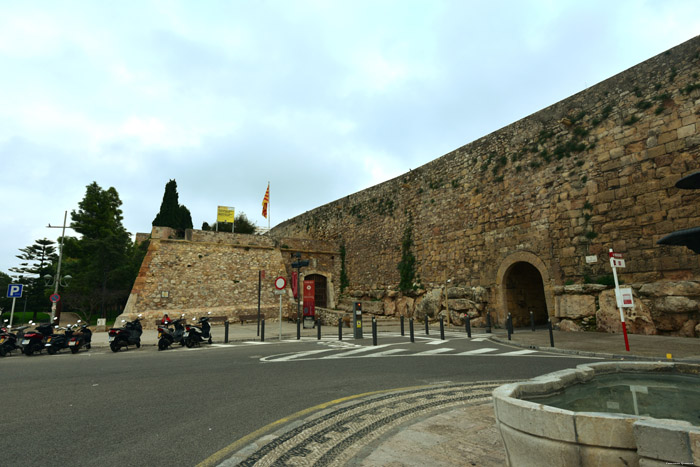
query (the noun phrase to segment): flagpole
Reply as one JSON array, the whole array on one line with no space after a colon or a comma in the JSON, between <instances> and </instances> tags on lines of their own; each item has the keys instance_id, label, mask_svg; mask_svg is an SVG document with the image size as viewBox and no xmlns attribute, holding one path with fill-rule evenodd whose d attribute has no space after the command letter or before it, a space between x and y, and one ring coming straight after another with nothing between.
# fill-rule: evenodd
<instances>
[{"instance_id":1,"label":"flagpole","mask_svg":"<svg viewBox=\"0 0 700 467\"><path fill-rule=\"evenodd\" d=\"M268 210L267 215L268 213L267 219L268 217L268 233L270 230L270 223L271 223L270 219L271 215L270 204L269 197L267 206ZM268 197L269 195L269 189L270 183L268 180Z\"/></svg>"}]
</instances>

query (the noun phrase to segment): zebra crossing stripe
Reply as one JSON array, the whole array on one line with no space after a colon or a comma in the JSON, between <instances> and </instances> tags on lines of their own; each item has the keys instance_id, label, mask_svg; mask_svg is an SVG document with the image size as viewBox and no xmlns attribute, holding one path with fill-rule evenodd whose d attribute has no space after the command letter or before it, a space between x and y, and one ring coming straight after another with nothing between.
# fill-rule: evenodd
<instances>
[{"instance_id":1,"label":"zebra crossing stripe","mask_svg":"<svg viewBox=\"0 0 700 467\"><path fill-rule=\"evenodd\" d=\"M495 348L479 348L481 349L477 349L460 353L459 353L455 355L461 356L474 355L492 352L499 350Z\"/></svg>"},{"instance_id":2,"label":"zebra crossing stripe","mask_svg":"<svg viewBox=\"0 0 700 467\"><path fill-rule=\"evenodd\" d=\"M520 351L515 351L499 354L499 356L511 356L524 355L534 353L537 351L533 350L518 350Z\"/></svg>"},{"instance_id":3,"label":"zebra crossing stripe","mask_svg":"<svg viewBox=\"0 0 700 467\"><path fill-rule=\"evenodd\" d=\"M415 356L421 356L434 355L446 352L452 351L455 349L449 348L439 348L437 349L431 350L417 353L412 355Z\"/></svg>"},{"instance_id":4,"label":"zebra crossing stripe","mask_svg":"<svg viewBox=\"0 0 700 467\"><path fill-rule=\"evenodd\" d=\"M448 342L448 340L433 340L425 343L427 344L425 345L440 345Z\"/></svg>"},{"instance_id":5,"label":"zebra crossing stripe","mask_svg":"<svg viewBox=\"0 0 700 467\"><path fill-rule=\"evenodd\" d=\"M302 352L297 353L283 357L275 358L274 361L288 361L304 357L311 355L327 352L334 350L335 349L321 349L323 350L318 350Z\"/></svg>"},{"instance_id":6,"label":"zebra crossing stripe","mask_svg":"<svg viewBox=\"0 0 700 467\"><path fill-rule=\"evenodd\" d=\"M324 357L322 358L327 359L342 358L362 353L367 352L381 348L387 347L394 344L382 344L384 345L372 346L362 347L362 348L346 352L339 353L337 354Z\"/></svg>"},{"instance_id":7,"label":"zebra crossing stripe","mask_svg":"<svg viewBox=\"0 0 700 467\"><path fill-rule=\"evenodd\" d=\"M406 349L392 349L381 352L375 353L376 354L367 355L367 357L381 357L401 352L405 352L408 350Z\"/></svg>"}]
</instances>

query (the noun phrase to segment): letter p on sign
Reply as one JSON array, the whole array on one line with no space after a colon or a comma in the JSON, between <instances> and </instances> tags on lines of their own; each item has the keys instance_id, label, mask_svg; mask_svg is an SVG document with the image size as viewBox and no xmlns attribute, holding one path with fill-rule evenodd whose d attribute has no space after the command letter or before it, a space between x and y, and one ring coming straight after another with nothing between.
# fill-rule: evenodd
<instances>
[{"instance_id":1,"label":"letter p on sign","mask_svg":"<svg viewBox=\"0 0 700 467\"><path fill-rule=\"evenodd\" d=\"M9 284L8 286L7 297L10 298L21 298L22 294L23 284Z\"/></svg>"}]
</instances>

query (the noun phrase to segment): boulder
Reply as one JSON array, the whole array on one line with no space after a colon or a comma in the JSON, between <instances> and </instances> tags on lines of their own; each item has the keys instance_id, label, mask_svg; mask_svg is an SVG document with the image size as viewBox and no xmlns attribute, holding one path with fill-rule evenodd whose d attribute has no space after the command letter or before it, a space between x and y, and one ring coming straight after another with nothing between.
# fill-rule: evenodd
<instances>
[{"instance_id":1,"label":"boulder","mask_svg":"<svg viewBox=\"0 0 700 467\"><path fill-rule=\"evenodd\" d=\"M463 287L447 287L447 293L448 299L462 299L467 298L472 296L471 290Z\"/></svg>"},{"instance_id":2,"label":"boulder","mask_svg":"<svg viewBox=\"0 0 700 467\"><path fill-rule=\"evenodd\" d=\"M598 331L619 333L623 331L620 320L620 315L616 302L614 289L602 291L599 298L599 305L600 307L596 313L596 327ZM656 326L648 306L642 300L634 299L634 308L624 308L627 331L632 334L641 334L652 335L657 334Z\"/></svg>"},{"instance_id":3,"label":"boulder","mask_svg":"<svg viewBox=\"0 0 700 467\"><path fill-rule=\"evenodd\" d=\"M700 324L697 324L695 327L695 336L700 337Z\"/></svg>"},{"instance_id":4,"label":"boulder","mask_svg":"<svg viewBox=\"0 0 700 467\"><path fill-rule=\"evenodd\" d=\"M682 337L696 337L695 329L697 325L697 321L691 319L684 324L679 331L678 335Z\"/></svg>"},{"instance_id":5,"label":"boulder","mask_svg":"<svg viewBox=\"0 0 700 467\"><path fill-rule=\"evenodd\" d=\"M700 282L692 281L682 281L670 282L655 282L642 285L639 290L639 294L643 296L654 296L658 297L669 296L700 296Z\"/></svg>"},{"instance_id":6,"label":"boulder","mask_svg":"<svg viewBox=\"0 0 700 467\"><path fill-rule=\"evenodd\" d=\"M697 301L684 296L665 296L654 300L653 305L654 311L665 313L682 313L697 312L700 308Z\"/></svg>"},{"instance_id":7,"label":"boulder","mask_svg":"<svg viewBox=\"0 0 700 467\"><path fill-rule=\"evenodd\" d=\"M580 326L578 325L573 321L569 319L565 319L561 321L555 326L561 331L570 332L581 332L582 330Z\"/></svg>"},{"instance_id":8,"label":"boulder","mask_svg":"<svg viewBox=\"0 0 700 467\"><path fill-rule=\"evenodd\" d=\"M465 324L464 318L465 314L468 315L473 324L475 318L478 318L480 315L479 310L473 309L466 311L457 311L450 308L450 317L451 323L456 324L454 325L464 326Z\"/></svg>"},{"instance_id":9,"label":"boulder","mask_svg":"<svg viewBox=\"0 0 700 467\"><path fill-rule=\"evenodd\" d=\"M385 299L383 300L384 306L383 305L384 313L384 314L389 316L393 316L396 314L397 308L397 301L390 299Z\"/></svg>"},{"instance_id":10,"label":"boulder","mask_svg":"<svg viewBox=\"0 0 700 467\"><path fill-rule=\"evenodd\" d=\"M596 315L596 310L595 297L590 295L582 295L564 294L555 297L556 303L556 308L557 312L556 317L567 319L575 319Z\"/></svg>"},{"instance_id":11,"label":"boulder","mask_svg":"<svg viewBox=\"0 0 700 467\"><path fill-rule=\"evenodd\" d=\"M400 316L413 316L415 298L403 296L396 301L396 313Z\"/></svg>"},{"instance_id":12,"label":"boulder","mask_svg":"<svg viewBox=\"0 0 700 467\"><path fill-rule=\"evenodd\" d=\"M488 302L488 291L486 288L479 286L472 288L472 301L479 303L484 303Z\"/></svg>"},{"instance_id":13,"label":"boulder","mask_svg":"<svg viewBox=\"0 0 700 467\"><path fill-rule=\"evenodd\" d=\"M415 310L415 318L423 320L426 315L430 318L435 318L438 314L441 308L441 289L434 289L423 296L421 300L417 304Z\"/></svg>"},{"instance_id":14,"label":"boulder","mask_svg":"<svg viewBox=\"0 0 700 467\"><path fill-rule=\"evenodd\" d=\"M673 313L665 313L654 310L652 313L652 317L658 331L674 334L678 333L680 330L689 319L689 314Z\"/></svg>"}]
</instances>

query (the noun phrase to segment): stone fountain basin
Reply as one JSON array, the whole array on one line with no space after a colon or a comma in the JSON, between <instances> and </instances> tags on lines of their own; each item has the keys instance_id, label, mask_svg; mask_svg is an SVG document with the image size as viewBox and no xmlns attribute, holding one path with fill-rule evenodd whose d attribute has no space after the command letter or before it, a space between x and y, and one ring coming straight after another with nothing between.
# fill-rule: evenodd
<instances>
[{"instance_id":1,"label":"stone fountain basin","mask_svg":"<svg viewBox=\"0 0 700 467\"><path fill-rule=\"evenodd\" d=\"M570 411L523 399L540 397L557 393L569 386L590 381L597 375L616 373L674 373L700 375L700 365L665 362L616 362L607 363L582 364L575 368L547 374L527 381L500 386L493 393L494 408L498 427L505 445L508 465L521 467L550 465L555 466L651 466L681 463L700 465L700 428L686 421L656 418L619 413Z\"/></svg>"}]
</instances>

